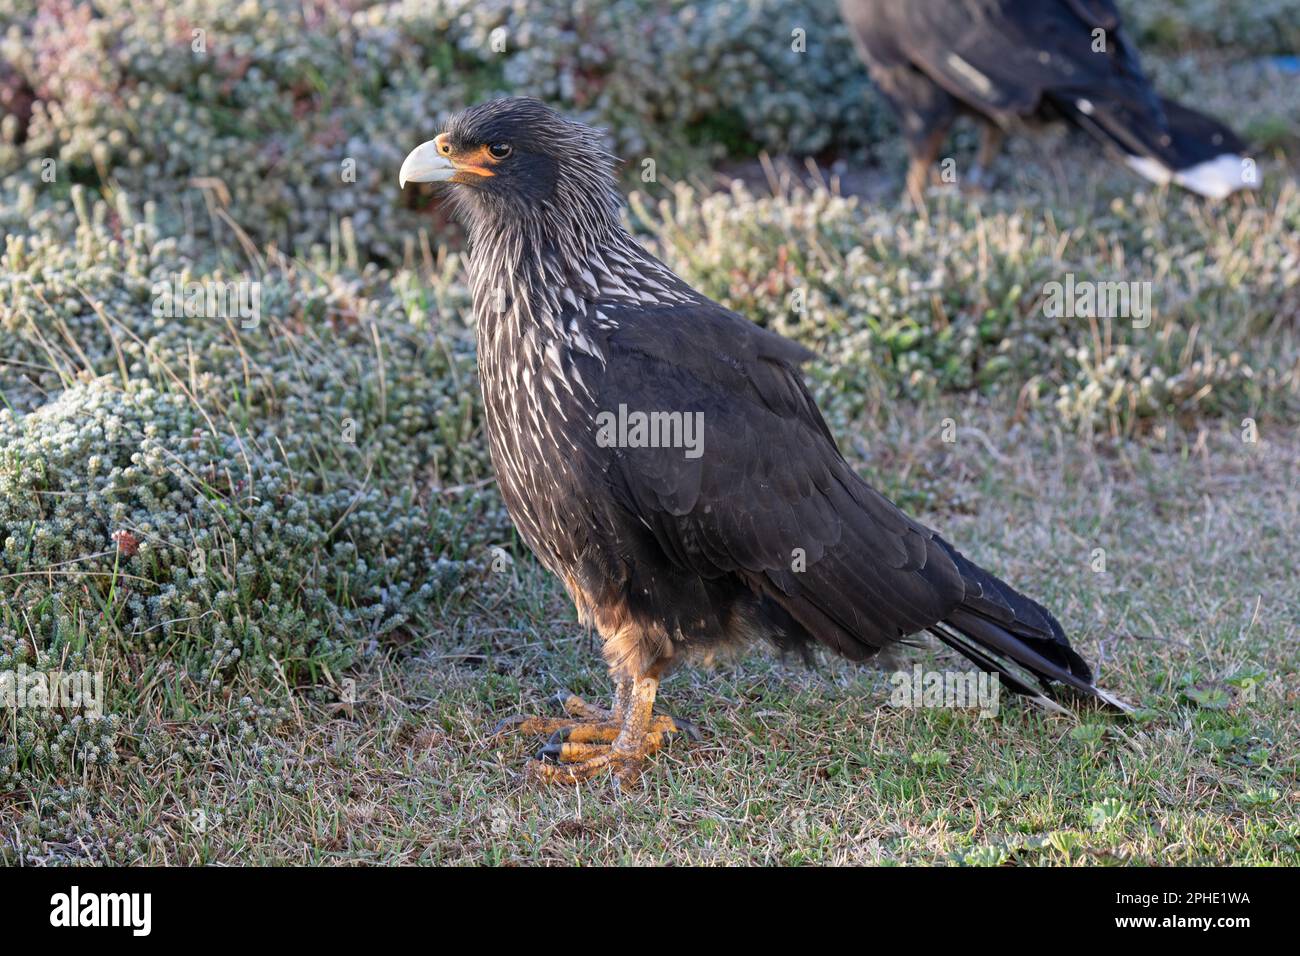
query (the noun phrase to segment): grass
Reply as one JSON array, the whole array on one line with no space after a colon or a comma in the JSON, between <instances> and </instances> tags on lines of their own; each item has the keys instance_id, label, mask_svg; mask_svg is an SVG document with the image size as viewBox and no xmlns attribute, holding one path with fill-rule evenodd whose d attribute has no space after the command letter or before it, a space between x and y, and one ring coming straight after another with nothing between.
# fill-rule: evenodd
<instances>
[{"instance_id":1,"label":"grass","mask_svg":"<svg viewBox=\"0 0 1300 956\"><path fill-rule=\"evenodd\" d=\"M885 671L826 661L814 670L757 653L709 671L687 667L664 685L663 705L706 726L706 741L658 755L638 792L618 799L605 785L539 792L517 775L533 742L487 737L487 729L504 713L539 710L560 686L598 699L607 689L559 588L528 560L484 581L471 607L431 638L388 650L354 672L355 694L342 695L337 679L298 689L283 708L251 714L233 698L225 706L261 731L241 739L205 713L167 724L180 745L161 759L126 760L66 809L32 800L64 824L68 838L34 841L33 805L10 804L2 811L5 861L109 860L160 863L744 863L1295 864L1297 848L1297 667L1293 543L1300 531L1293 432L1244 445L1232 428L1215 429L1193 443L1102 455L1042 428L999 432L997 411L968 401L902 413L873 436L865 471L942 472L946 500L971 504L923 514L973 555L1054 606L1107 687L1144 709L1135 721L1118 720L1087 710L1069 719L1007 701L993 720L965 711L891 709ZM964 423L956 447L916 439L944 413ZM1107 573L1096 574L1089 556L1096 546L1107 548ZM958 666L923 650L916 660Z\"/></svg>"}]
</instances>

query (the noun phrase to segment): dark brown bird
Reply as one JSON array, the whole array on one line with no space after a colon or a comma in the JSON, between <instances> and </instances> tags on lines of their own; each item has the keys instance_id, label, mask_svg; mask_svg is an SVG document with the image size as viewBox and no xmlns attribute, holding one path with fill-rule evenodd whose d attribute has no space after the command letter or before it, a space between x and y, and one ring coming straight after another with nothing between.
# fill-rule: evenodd
<instances>
[{"instance_id":1,"label":"dark brown bird","mask_svg":"<svg viewBox=\"0 0 1300 956\"><path fill-rule=\"evenodd\" d=\"M617 693L609 712L569 698L569 719L515 718L505 724L518 730L555 735L531 769L545 780L576 781L608 768L622 780L636 776L648 754L690 725L652 712L659 680L686 657L765 637L786 650L820 644L856 661L927 629L1016 690L1040 698L1056 682L1121 706L1093 684L1092 674L1047 610L972 563L869 486L847 465L797 370L812 353L708 300L637 244L621 224L612 160L596 131L562 117L535 100L512 98L486 103L455 116L440 136L415 148L402 165L400 181L448 182L471 243L469 266L477 324L478 360L491 455L505 502L525 542L565 584L583 620L597 629Z\"/></svg>"},{"instance_id":2,"label":"dark brown bird","mask_svg":"<svg viewBox=\"0 0 1300 956\"><path fill-rule=\"evenodd\" d=\"M977 161L966 181L982 186L1006 131L1026 121L1064 120L1088 132L1144 177L1159 183L1173 182L1206 197L1218 198L1257 185L1254 164L1243 158L1244 144L1228 127L1212 118L1157 95L1143 71L1136 49L1125 33L1113 0L839 0L842 14L872 78L899 117L911 156L906 190L918 203L954 119L965 113L981 123L982 139Z\"/></svg>"}]
</instances>

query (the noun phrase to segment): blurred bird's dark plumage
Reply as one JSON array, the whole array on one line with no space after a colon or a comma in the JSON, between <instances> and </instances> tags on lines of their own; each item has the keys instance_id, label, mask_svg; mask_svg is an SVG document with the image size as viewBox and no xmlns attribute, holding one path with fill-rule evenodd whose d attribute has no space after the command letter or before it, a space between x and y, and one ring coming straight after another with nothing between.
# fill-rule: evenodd
<instances>
[{"instance_id":1,"label":"blurred bird's dark plumage","mask_svg":"<svg viewBox=\"0 0 1300 956\"><path fill-rule=\"evenodd\" d=\"M968 179L981 186L1005 132L1024 121L1065 119L1119 154L1136 172L1156 182L1172 182L1213 199L1256 185L1254 165L1243 157L1245 146L1227 126L1203 114L1158 96L1142 69L1138 53L1123 28L1114 0L839 0L843 17L875 83L898 114L912 159L908 177L908 191L918 199L955 118L970 114L983 123L981 153Z\"/></svg>"},{"instance_id":2,"label":"blurred bird's dark plumage","mask_svg":"<svg viewBox=\"0 0 1300 956\"><path fill-rule=\"evenodd\" d=\"M1056 683L1110 701L1049 611L962 556L940 536L911 519L854 473L841 454L798 371L810 352L718 305L687 285L634 240L621 224L611 159L594 131L526 98L485 103L454 118L439 137L415 149L403 164L401 180L449 182L468 232L486 430L501 492L524 541L565 584L583 619L596 628L617 690L611 710L568 699L569 719L520 718L509 726L554 736L533 769L545 779L574 781L606 768L625 778L636 773L646 755L689 724L652 713L658 680L686 656L763 638L789 650L821 645L857 661L927 629L1016 689L1044 702ZM686 415L699 422L698 445L607 439L604 416L628 410L679 425Z\"/></svg>"}]
</instances>

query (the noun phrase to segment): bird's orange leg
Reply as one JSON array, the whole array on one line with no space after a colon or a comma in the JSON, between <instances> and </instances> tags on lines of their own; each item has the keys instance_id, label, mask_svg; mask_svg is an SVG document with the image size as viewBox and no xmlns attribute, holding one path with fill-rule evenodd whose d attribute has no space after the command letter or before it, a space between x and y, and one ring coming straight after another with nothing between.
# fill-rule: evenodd
<instances>
[{"instance_id":1,"label":"bird's orange leg","mask_svg":"<svg viewBox=\"0 0 1300 956\"><path fill-rule=\"evenodd\" d=\"M983 193L991 183L991 167L999 152L1005 137L1005 133L1002 127L991 121L986 121L981 128L980 144L975 164L966 178L965 192Z\"/></svg>"},{"instance_id":2,"label":"bird's orange leg","mask_svg":"<svg viewBox=\"0 0 1300 956\"><path fill-rule=\"evenodd\" d=\"M915 209L922 214L926 212L925 195L926 186L936 178L935 166L951 125L950 120L939 124L921 139L909 144L910 162L906 178L905 199L909 200Z\"/></svg>"},{"instance_id":3,"label":"bird's orange leg","mask_svg":"<svg viewBox=\"0 0 1300 956\"><path fill-rule=\"evenodd\" d=\"M646 758L666 744L672 737L682 735L698 740L698 731L690 722L652 713L658 682L655 678L643 677L618 683L613 712L594 707L572 695L562 695L564 709L573 716L567 719L513 718L502 722L497 729L552 734L551 740L529 764L529 775L542 782L575 783L609 770L621 785L637 780Z\"/></svg>"}]
</instances>

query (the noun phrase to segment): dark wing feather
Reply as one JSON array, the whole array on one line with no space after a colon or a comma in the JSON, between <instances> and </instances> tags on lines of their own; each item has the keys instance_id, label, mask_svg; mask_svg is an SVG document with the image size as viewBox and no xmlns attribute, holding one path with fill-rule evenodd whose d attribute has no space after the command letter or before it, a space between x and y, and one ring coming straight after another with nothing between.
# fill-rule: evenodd
<instances>
[{"instance_id":1,"label":"dark wing feather","mask_svg":"<svg viewBox=\"0 0 1300 956\"><path fill-rule=\"evenodd\" d=\"M657 307L601 306L600 345L599 408L703 414L703 445L697 458L678 448L605 448L591 457L616 510L629 518L638 540L646 528L658 556L667 558L685 581L741 580L765 601L773 602L817 641L854 660L927 629L980 666L1002 673L1011 688L1036 695L1058 680L1123 710L1125 704L1093 686L1090 672L1048 610L965 558L938 535L914 521L856 475L840 454L796 368L810 353L702 298L689 306Z\"/></svg>"},{"instance_id":2,"label":"dark wing feather","mask_svg":"<svg viewBox=\"0 0 1300 956\"><path fill-rule=\"evenodd\" d=\"M1056 94L1123 98L1158 114L1160 105L1141 68L1137 55L1120 30L1118 16L1112 4L1071 2L1059 0L1003 0L999 2L963 2L963 14L954 15L953 4L922 0L906 7L909 24L903 29L899 42L912 58L955 96L994 111L1024 112L1036 108L1042 96ZM1107 31L1105 52L1093 52L1093 31L1099 27Z\"/></svg>"},{"instance_id":3,"label":"dark wing feather","mask_svg":"<svg viewBox=\"0 0 1300 956\"><path fill-rule=\"evenodd\" d=\"M756 591L776 600L815 637L855 659L939 621L964 599L966 589L952 553L933 533L909 518L851 471L793 365L807 353L709 302L688 307L616 310L603 308L613 321L603 344L606 358L600 402L604 409L703 413L703 453L694 459L675 449L618 448L607 477L619 502L649 528L663 552L704 578L738 574ZM798 548L807 568L796 570Z\"/></svg>"},{"instance_id":4,"label":"dark wing feather","mask_svg":"<svg viewBox=\"0 0 1300 956\"><path fill-rule=\"evenodd\" d=\"M887 5L891 13L879 22L911 62L952 95L981 112L995 117L1028 116L1047 106L1062 113L1088 131L1134 155L1157 157L1179 168L1162 104L1141 67L1139 56L1122 31L1118 11L1110 0L991 0L898 0ZM1105 29L1105 52L1093 52L1093 30Z\"/></svg>"}]
</instances>

